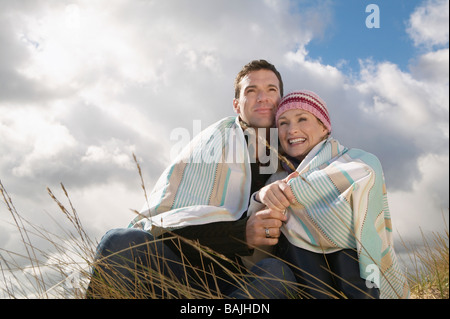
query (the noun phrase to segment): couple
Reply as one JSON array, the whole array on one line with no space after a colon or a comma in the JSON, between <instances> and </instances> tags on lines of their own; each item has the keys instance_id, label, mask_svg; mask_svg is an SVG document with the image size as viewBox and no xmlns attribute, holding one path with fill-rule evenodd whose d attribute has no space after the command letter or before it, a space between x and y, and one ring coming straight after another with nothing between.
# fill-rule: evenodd
<instances>
[{"instance_id":1,"label":"couple","mask_svg":"<svg viewBox=\"0 0 450 319\"><path fill-rule=\"evenodd\" d=\"M244 66L235 79L234 109L238 116L224 119L212 125L195 138L163 173L148 198L144 208L127 228L108 231L99 244L87 296L91 298L114 298L110 291L121 291L125 297L189 297L188 291L207 297L208 293L229 298L279 298L294 297L317 298L406 298L409 290L394 253L391 226L381 165L375 156L360 150L345 148L331 137L331 124L325 102L314 93L306 91L294 92L283 97L283 82L280 74L273 65L264 60L255 60ZM270 140L269 131L276 124L283 155L277 153L278 143ZM277 169L272 175L262 173L268 164L273 167L274 162ZM259 160L268 152L279 156L270 158L270 163ZM211 154L209 162L204 161L201 154ZM179 285L187 287L180 295ZM271 145L260 141L271 141Z\"/></svg>"}]
</instances>

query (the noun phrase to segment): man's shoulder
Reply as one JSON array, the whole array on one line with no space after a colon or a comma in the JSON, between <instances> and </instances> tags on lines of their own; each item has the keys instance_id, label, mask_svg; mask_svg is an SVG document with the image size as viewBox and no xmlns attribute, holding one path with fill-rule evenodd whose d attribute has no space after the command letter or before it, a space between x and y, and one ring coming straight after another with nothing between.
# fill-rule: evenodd
<instances>
[{"instance_id":1,"label":"man's shoulder","mask_svg":"<svg viewBox=\"0 0 450 319\"><path fill-rule=\"evenodd\" d=\"M236 116L231 116L223 118L212 125L224 125L230 127L234 124L236 123Z\"/></svg>"},{"instance_id":2,"label":"man's shoulder","mask_svg":"<svg viewBox=\"0 0 450 319\"><path fill-rule=\"evenodd\" d=\"M234 116L229 116L231 117L227 117L223 118L212 124L208 127L204 130L206 131L215 130L222 130L231 128L238 127L236 124L236 117Z\"/></svg>"}]
</instances>

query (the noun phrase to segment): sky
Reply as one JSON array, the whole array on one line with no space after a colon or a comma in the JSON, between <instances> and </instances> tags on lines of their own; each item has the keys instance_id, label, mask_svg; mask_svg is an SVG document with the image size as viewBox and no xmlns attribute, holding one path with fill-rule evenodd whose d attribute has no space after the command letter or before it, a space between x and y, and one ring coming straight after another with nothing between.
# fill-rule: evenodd
<instances>
[{"instance_id":1,"label":"sky","mask_svg":"<svg viewBox=\"0 0 450 319\"><path fill-rule=\"evenodd\" d=\"M145 185L148 192L171 159L171 150L178 142L171 133L180 128L194 133L227 116L234 116L232 101L234 94L233 81L242 66L254 59L266 59L275 65L282 74L286 92L305 88L316 92L328 103L334 135L344 146L364 149L376 155L383 165L396 241L421 241L422 233L441 232L448 226L449 189L449 0L296 0L159 1L81 0L14 1L0 0L0 170L0 180L12 199L16 209L31 225L38 225L55 234L63 232L65 218L47 192L47 186L64 204L69 205L60 185L64 185L88 235L98 241L108 229L126 226L145 202L140 178L132 154L136 155L141 167ZM22 239L4 202L0 206L0 255L8 259L7 251L24 253ZM36 237L33 243L49 253L43 259L57 254L46 240ZM365 10L374 3L378 10Z\"/></svg>"},{"instance_id":2,"label":"sky","mask_svg":"<svg viewBox=\"0 0 450 319\"><path fill-rule=\"evenodd\" d=\"M348 71L359 72L359 59L372 57L379 62L388 61L395 64L403 71L407 71L410 59L415 55L414 44L407 32L405 17L409 16L418 5L419 1L384 0L378 1L371 1L349 0L345 1L327 2L329 13L330 25L322 35L311 40L307 46L310 57L318 59L323 63L332 65ZM372 12L370 8L366 10L368 4L377 4L379 12L379 28L360 27L365 25L366 19Z\"/></svg>"}]
</instances>

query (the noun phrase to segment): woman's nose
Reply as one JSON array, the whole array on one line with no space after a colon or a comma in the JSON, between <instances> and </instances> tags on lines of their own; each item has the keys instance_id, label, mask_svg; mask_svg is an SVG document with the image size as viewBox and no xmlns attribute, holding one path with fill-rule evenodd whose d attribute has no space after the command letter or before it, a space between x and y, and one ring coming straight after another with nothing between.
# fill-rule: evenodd
<instances>
[{"instance_id":1,"label":"woman's nose","mask_svg":"<svg viewBox=\"0 0 450 319\"><path fill-rule=\"evenodd\" d=\"M288 134L291 135L296 134L298 131L298 127L295 125L289 125L288 130Z\"/></svg>"}]
</instances>

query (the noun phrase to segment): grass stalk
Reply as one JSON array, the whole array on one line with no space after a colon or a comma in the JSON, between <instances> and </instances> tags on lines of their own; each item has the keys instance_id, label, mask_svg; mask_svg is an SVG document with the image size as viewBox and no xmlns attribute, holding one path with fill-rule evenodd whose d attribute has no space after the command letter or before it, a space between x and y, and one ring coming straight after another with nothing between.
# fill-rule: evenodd
<instances>
[{"instance_id":1,"label":"grass stalk","mask_svg":"<svg viewBox=\"0 0 450 319\"><path fill-rule=\"evenodd\" d=\"M0 181L0 192L25 247L24 253L14 252L0 248L0 292L3 298L84 298L87 284L92 278L91 270L95 254L96 242L89 237L69 196L66 188L61 183L61 187L69 205L69 209L48 189L49 194L71 225L72 231L61 225L63 235L51 233L48 227L42 227L32 224L17 211L9 194ZM190 245L198 251L203 261L203 267L195 268L195 278L176 278L171 272L163 275L161 271L154 271L150 269L129 269L136 272L135 292L131 295L126 293L122 284L117 282L107 273L100 274L98 282L99 292L103 297L116 299L129 298L157 298L155 291L162 290L165 298L220 299L225 298L224 294L217 289L219 280L223 279L207 264L213 264L230 276L240 290L251 297L248 281L254 274L242 272L237 264L235 273L223 266L223 262L233 263L230 259L198 243L172 234L160 240L176 240L181 248L181 243ZM431 299L449 299L449 236L448 225L444 232L434 233L429 238L422 233L422 245L418 248L410 244L405 246L409 251L411 262L415 267L407 272L408 281L412 291L412 298ZM304 291L302 285L286 282L285 285L295 285L296 293L288 298L310 298ZM51 244L51 251L36 246L30 238L39 238ZM185 270L194 268L182 253L181 263ZM161 255L148 257L167 263L161 251ZM213 276L215 283L209 287L205 276ZM338 291L333 291L331 297L336 298L345 297ZM71 279L79 280L75 284ZM96 263L103 263L102 258ZM28 265L24 266L24 259ZM305 278L310 274L305 273ZM308 287L314 289L320 288Z\"/></svg>"}]
</instances>

